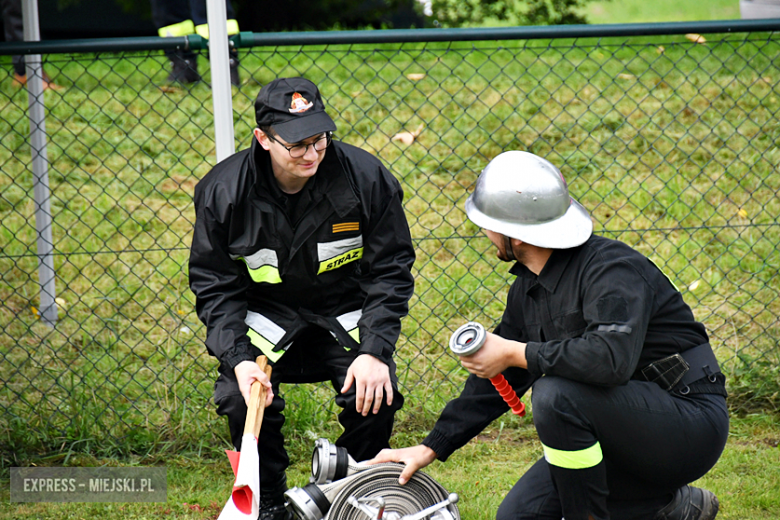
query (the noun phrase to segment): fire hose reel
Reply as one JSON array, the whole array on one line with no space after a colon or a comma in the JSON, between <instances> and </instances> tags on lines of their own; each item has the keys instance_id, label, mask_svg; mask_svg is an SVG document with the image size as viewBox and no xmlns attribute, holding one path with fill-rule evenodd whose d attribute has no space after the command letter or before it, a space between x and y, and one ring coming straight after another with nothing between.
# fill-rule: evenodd
<instances>
[{"instance_id":1,"label":"fire hose reel","mask_svg":"<svg viewBox=\"0 0 780 520\"><path fill-rule=\"evenodd\" d=\"M370 465L356 463L343 448L334 446L326 439L317 439L312 457L312 474L309 484L301 488L292 488L285 493L287 509L299 520L461 520L457 506L458 495L449 493L434 479L420 470L403 486L397 483L405 465L396 463L385 463Z\"/></svg>"}]
</instances>

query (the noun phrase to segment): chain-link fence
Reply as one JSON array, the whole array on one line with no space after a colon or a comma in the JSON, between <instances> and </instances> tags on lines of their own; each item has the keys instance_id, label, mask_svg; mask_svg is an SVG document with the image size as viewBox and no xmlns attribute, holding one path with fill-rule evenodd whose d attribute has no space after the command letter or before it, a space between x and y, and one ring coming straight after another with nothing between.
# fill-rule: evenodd
<instances>
[{"instance_id":1,"label":"chain-link fence","mask_svg":"<svg viewBox=\"0 0 780 520\"><path fill-rule=\"evenodd\" d=\"M513 36L504 31L468 32L471 42L425 41L350 43L331 32L310 44L263 45L262 35L246 38L240 52L241 86L232 90L237 147L248 146L254 124L253 101L260 86L277 77L304 75L318 84L338 128L336 137L380 156L404 186L407 214L417 251L415 295L398 344L399 374L410 412L434 415L457 390L465 375L445 347L451 331L468 319L494 325L500 317L510 276L491 250L489 241L464 217L463 204L483 166L502 150L519 149L545 156L562 169L572 193L593 215L596 233L624 240L653 259L674 281L710 333L713 346L727 372L761 360L779 362L780 310L778 272L780 157L778 38L774 33L739 32L728 34L601 37L597 27L588 27L590 38L563 37L538 40L532 30ZM11 446L42 440L143 446L185 438L196 443L213 435L216 415L210 402L217 363L207 355L186 276L193 218L192 189L214 164L212 101L207 81L184 86L167 84L168 61L161 51L44 55L44 69L59 88L45 91L47 148L57 323L52 327L40 319L36 209L25 89L13 84L12 72L0 80L0 361L0 408ZM289 388L291 414L331 407L330 392L320 387ZM206 54L200 57L200 74L208 81ZM304 35L284 35L290 42L306 40Z\"/></svg>"}]
</instances>

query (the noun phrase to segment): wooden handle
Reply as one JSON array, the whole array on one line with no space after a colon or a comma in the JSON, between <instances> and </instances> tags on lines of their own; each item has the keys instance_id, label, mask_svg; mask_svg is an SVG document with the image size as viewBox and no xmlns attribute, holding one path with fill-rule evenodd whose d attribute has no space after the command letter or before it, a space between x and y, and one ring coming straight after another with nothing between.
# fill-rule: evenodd
<instances>
[{"instance_id":1,"label":"wooden handle","mask_svg":"<svg viewBox=\"0 0 780 520\"><path fill-rule=\"evenodd\" d=\"M265 408L266 392L266 387L257 380L251 386L250 400L247 413L244 434L252 433L256 439L259 435ZM272 367L267 364L267 357L261 354L256 361L258 365L270 379L271 375Z\"/></svg>"}]
</instances>

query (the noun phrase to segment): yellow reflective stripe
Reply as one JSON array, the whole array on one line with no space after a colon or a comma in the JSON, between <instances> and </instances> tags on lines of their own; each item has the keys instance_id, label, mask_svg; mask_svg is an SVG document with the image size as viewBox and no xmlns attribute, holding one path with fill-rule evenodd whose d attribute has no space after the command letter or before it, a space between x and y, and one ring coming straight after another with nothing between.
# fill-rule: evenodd
<instances>
[{"instance_id":1,"label":"yellow reflective stripe","mask_svg":"<svg viewBox=\"0 0 780 520\"><path fill-rule=\"evenodd\" d=\"M362 247L348 251L345 253L324 261L320 263L318 274L328 271L336 269L363 257L363 247Z\"/></svg>"},{"instance_id":2,"label":"yellow reflective stripe","mask_svg":"<svg viewBox=\"0 0 780 520\"><path fill-rule=\"evenodd\" d=\"M336 319L341 326L358 344L360 343L358 323L362 316L362 309L357 309L359 310L352 311L339 316Z\"/></svg>"},{"instance_id":3,"label":"yellow reflective stripe","mask_svg":"<svg viewBox=\"0 0 780 520\"><path fill-rule=\"evenodd\" d=\"M233 19L229 19L226 21L227 35L234 35L239 33L239 26L237 20ZM201 24L194 27L194 32L206 39L209 39L209 31L208 24Z\"/></svg>"},{"instance_id":4,"label":"yellow reflective stripe","mask_svg":"<svg viewBox=\"0 0 780 520\"><path fill-rule=\"evenodd\" d=\"M264 355L273 362L275 362L279 360L286 351L282 350L274 353L273 349L275 345L266 339L258 333L250 328L247 333L252 344L256 347L261 350Z\"/></svg>"},{"instance_id":5,"label":"yellow reflective stripe","mask_svg":"<svg viewBox=\"0 0 780 520\"><path fill-rule=\"evenodd\" d=\"M583 450L571 451L558 450L549 447L543 444L545 458L550 465L567 469L584 469L596 466L602 461L603 457L600 445L597 441L596 444Z\"/></svg>"},{"instance_id":6,"label":"yellow reflective stripe","mask_svg":"<svg viewBox=\"0 0 780 520\"><path fill-rule=\"evenodd\" d=\"M680 291L675 283L667 274L655 261L648 257L648 258L659 271L664 275L678 293Z\"/></svg>"},{"instance_id":7,"label":"yellow reflective stripe","mask_svg":"<svg viewBox=\"0 0 780 520\"><path fill-rule=\"evenodd\" d=\"M248 271L253 281L257 283L268 283L273 284L282 282L278 268L270 265L264 265L256 269L253 269L247 264ZM242 259L246 264L246 259Z\"/></svg>"},{"instance_id":8,"label":"yellow reflective stripe","mask_svg":"<svg viewBox=\"0 0 780 520\"><path fill-rule=\"evenodd\" d=\"M195 33L195 27L192 20L185 20L185 21L160 28L158 31L159 37L180 37Z\"/></svg>"}]
</instances>

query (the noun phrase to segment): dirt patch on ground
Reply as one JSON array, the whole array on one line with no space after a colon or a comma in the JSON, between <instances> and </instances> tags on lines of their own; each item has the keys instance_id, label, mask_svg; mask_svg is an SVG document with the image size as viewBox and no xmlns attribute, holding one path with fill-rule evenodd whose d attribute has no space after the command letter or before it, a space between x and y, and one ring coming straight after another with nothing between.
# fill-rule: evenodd
<instances>
[{"instance_id":1,"label":"dirt patch on ground","mask_svg":"<svg viewBox=\"0 0 780 520\"><path fill-rule=\"evenodd\" d=\"M770 438L756 438L748 440L730 440L733 444L741 446L752 446L763 445L767 446L771 448L776 448L780 447L780 439L774 438L768 437Z\"/></svg>"},{"instance_id":2,"label":"dirt patch on ground","mask_svg":"<svg viewBox=\"0 0 780 520\"><path fill-rule=\"evenodd\" d=\"M538 437L533 428L527 428L519 429L513 428L505 428L502 430L498 428L493 428L484 431L474 438L476 441L485 443L500 442L503 444L511 444L520 445L538 441Z\"/></svg>"}]
</instances>

